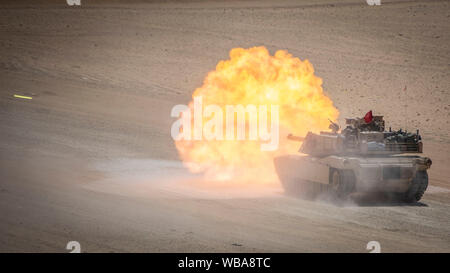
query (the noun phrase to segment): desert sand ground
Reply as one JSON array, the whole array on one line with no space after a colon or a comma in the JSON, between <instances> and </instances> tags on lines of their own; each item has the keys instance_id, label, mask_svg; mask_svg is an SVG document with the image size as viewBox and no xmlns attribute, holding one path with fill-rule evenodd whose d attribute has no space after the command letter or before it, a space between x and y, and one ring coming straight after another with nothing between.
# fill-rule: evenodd
<instances>
[{"instance_id":1,"label":"desert sand ground","mask_svg":"<svg viewBox=\"0 0 450 273\"><path fill-rule=\"evenodd\" d=\"M63 1L1 1L0 9L0 252L64 252L68 241L80 241L82 252L243 252L367 252L366 244L373 239L380 242L382 252L450 252L450 247L450 59L450 1L382 1L382 6L370 6L359 0L333 1L183 1L179 2L95 1L82 0L82 7L70 7ZM425 145L425 154L433 159L429 188L421 202L413 206L387 203L350 204L339 206L321 201L314 202L286 196L280 187L214 188L193 183L197 176L189 174L182 166L170 134L170 110L174 105L187 103L195 89L220 60L227 59L229 50L236 47L249 47L264 45L272 52L284 48L295 56L312 62L327 94L339 109L341 123L348 117L360 116L369 110L382 114L393 128L421 129ZM33 96L32 100L13 98L14 94Z\"/></svg>"}]
</instances>

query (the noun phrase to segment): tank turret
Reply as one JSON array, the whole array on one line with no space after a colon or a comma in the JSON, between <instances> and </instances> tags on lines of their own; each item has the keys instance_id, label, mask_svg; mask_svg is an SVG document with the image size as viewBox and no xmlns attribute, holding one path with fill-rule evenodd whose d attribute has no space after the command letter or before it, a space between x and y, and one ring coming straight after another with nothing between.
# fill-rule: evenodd
<instances>
[{"instance_id":1,"label":"tank turret","mask_svg":"<svg viewBox=\"0 0 450 273\"><path fill-rule=\"evenodd\" d=\"M330 126L331 132L321 132L317 134L310 132L304 137L300 137L289 135L288 139L299 141L304 141L299 152L315 156L342 155L387 155L409 153L422 153L423 148L420 134L418 130L414 133L410 133L402 130L394 131L385 131L385 124L383 116L373 116L370 112L363 118L346 119L346 128L339 132L340 127L335 123L330 121Z\"/></svg>"}]
</instances>

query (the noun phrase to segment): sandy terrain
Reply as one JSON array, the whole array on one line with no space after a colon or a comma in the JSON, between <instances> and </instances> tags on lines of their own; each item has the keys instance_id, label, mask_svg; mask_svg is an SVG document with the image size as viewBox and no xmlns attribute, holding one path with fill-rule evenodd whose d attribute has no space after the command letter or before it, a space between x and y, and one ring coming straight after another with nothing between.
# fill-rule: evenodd
<instances>
[{"instance_id":1,"label":"sandy terrain","mask_svg":"<svg viewBox=\"0 0 450 273\"><path fill-rule=\"evenodd\" d=\"M0 190L0 252L64 252L68 241L79 241L83 252L218 252L229 251L284 252L366 252L367 241L380 241L382 252L450 252L450 246L450 75L450 1L383 1L381 6L373 7L357 0L335 1L224 1L211 2L191 1L164 3L154 2L82 1L82 7L69 7L62 1L3 1L0 5ZM421 129L425 143L425 153L434 160L430 173L430 187L421 202L413 206L387 203L367 203L361 206L351 203L339 206L323 201L312 202L284 195L281 187L212 187L196 182L198 177L190 174L182 167L170 134L170 110L176 104L187 103L194 89L200 86L205 75L235 47L249 47L263 45L271 51L286 49L296 57L310 60L324 83L324 89L341 112L340 123L347 116L360 116L370 109L383 115L392 128ZM14 94L33 96L32 100L13 98Z\"/></svg>"}]
</instances>

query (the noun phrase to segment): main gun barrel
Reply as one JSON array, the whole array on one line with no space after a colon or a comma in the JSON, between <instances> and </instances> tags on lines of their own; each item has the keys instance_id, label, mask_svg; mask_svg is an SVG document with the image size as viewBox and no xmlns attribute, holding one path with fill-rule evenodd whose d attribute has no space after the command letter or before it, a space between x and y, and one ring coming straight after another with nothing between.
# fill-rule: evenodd
<instances>
[{"instance_id":1,"label":"main gun barrel","mask_svg":"<svg viewBox=\"0 0 450 273\"><path fill-rule=\"evenodd\" d=\"M286 137L290 140L302 142L305 140L305 137L295 136L292 134L290 134Z\"/></svg>"}]
</instances>

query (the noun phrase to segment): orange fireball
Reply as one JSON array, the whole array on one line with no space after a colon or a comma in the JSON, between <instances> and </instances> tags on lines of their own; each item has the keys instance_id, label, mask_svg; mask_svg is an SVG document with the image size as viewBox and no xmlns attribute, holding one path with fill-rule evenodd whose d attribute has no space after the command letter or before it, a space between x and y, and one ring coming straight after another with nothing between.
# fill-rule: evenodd
<instances>
[{"instance_id":1,"label":"orange fireball","mask_svg":"<svg viewBox=\"0 0 450 273\"><path fill-rule=\"evenodd\" d=\"M309 131L316 132L327 129L329 124L328 118L335 121L339 114L332 102L323 92L321 79L314 75L313 65L307 60L303 61L294 57L285 50L278 50L273 57L265 47L254 47L249 49L237 48L230 50L230 59L218 63L215 70L208 73L202 86L194 90L193 97L201 96L204 105L217 105L225 111L226 105L253 105L257 106L266 105L269 112L268 128L270 128L270 106L277 105L279 110L279 140L278 149L274 151L263 151L260 144L264 141L247 139L241 140L179 140L175 141L181 159L192 172L203 172L208 180L212 180L266 183L278 181L273 164L273 157L280 155L298 152L299 144L285 139L288 133L303 136ZM203 125L212 118L203 116ZM189 107L194 112L194 104L191 100ZM248 114L245 118L246 125L250 122ZM191 115L192 123L195 116ZM248 125L246 129L248 134Z\"/></svg>"}]
</instances>

